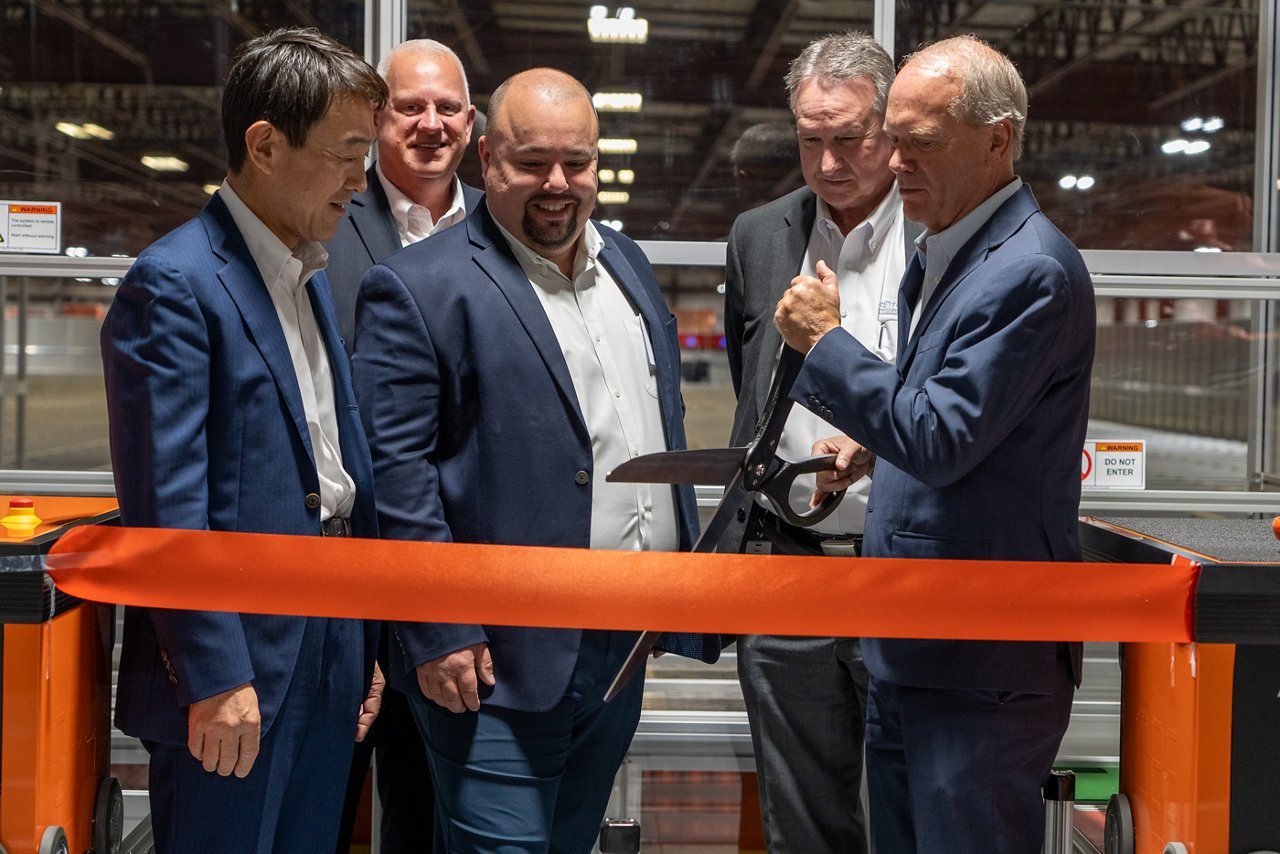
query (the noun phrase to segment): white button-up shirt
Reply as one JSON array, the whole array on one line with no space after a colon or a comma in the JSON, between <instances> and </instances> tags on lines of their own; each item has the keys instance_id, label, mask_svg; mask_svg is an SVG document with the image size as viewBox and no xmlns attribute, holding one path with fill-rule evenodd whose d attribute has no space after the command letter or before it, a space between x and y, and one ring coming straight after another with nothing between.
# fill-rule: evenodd
<instances>
[{"instance_id":1,"label":"white button-up shirt","mask_svg":"<svg viewBox=\"0 0 1280 854\"><path fill-rule=\"evenodd\" d=\"M877 207L845 236L836 225L825 202L817 199L817 213L800 273L817 277L816 262L822 259L838 276L842 327L883 360L891 363L896 356L898 287L905 267L905 240L901 200L895 181ZM801 405L793 405L776 452L781 459L795 461L810 456L814 441L839 435L841 431ZM850 487L837 510L810 530L834 534L862 534L870 481L866 477ZM807 474L796 479L791 490L791 506L798 511L806 510L815 486L815 477Z\"/></svg>"},{"instance_id":2,"label":"white button-up shirt","mask_svg":"<svg viewBox=\"0 0 1280 854\"><path fill-rule=\"evenodd\" d=\"M305 241L292 251L275 236L236 194L225 181L219 191L233 218L265 283L279 320L289 351L302 402L318 476L322 519L338 516L349 516L355 497L355 484L343 465L336 414L334 383L328 352L320 335L306 285L315 272L324 268L328 255L318 242Z\"/></svg>"},{"instance_id":3,"label":"white button-up shirt","mask_svg":"<svg viewBox=\"0 0 1280 854\"><path fill-rule=\"evenodd\" d=\"M439 220L434 220L429 208L414 202L390 181L384 174L379 161L375 166L375 171L386 195L393 218L396 223L402 247L417 242L466 218L465 199L460 180L455 175L452 180L452 197L450 206Z\"/></svg>"},{"instance_id":4,"label":"white button-up shirt","mask_svg":"<svg viewBox=\"0 0 1280 854\"><path fill-rule=\"evenodd\" d=\"M593 466L590 541L591 548L667 551L678 550L678 521L673 487L659 484L608 483L606 474L634 456L667 450L652 346L644 320L597 256L605 243L589 220L577 247L572 280L564 276L556 265L537 254L499 225L545 311L565 360L592 445Z\"/></svg>"}]
</instances>

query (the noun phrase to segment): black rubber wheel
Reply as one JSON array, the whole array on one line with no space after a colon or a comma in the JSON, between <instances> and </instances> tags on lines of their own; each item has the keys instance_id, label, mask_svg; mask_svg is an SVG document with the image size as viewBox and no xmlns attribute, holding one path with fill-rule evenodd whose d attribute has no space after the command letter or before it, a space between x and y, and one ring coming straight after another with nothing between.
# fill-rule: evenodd
<instances>
[{"instance_id":1,"label":"black rubber wheel","mask_svg":"<svg viewBox=\"0 0 1280 854\"><path fill-rule=\"evenodd\" d=\"M92 837L93 854L118 854L121 848L123 837L123 800L122 791L117 779L113 777L106 777L100 783L95 800Z\"/></svg>"},{"instance_id":2,"label":"black rubber wheel","mask_svg":"<svg viewBox=\"0 0 1280 854\"><path fill-rule=\"evenodd\" d=\"M69 844L63 828L56 826L48 826L44 832L36 854L69 854Z\"/></svg>"},{"instance_id":3,"label":"black rubber wheel","mask_svg":"<svg viewBox=\"0 0 1280 854\"><path fill-rule=\"evenodd\" d=\"M1135 854L1136 836L1130 804L1126 795L1117 793L1111 796L1107 806L1104 829L1104 854Z\"/></svg>"}]
</instances>

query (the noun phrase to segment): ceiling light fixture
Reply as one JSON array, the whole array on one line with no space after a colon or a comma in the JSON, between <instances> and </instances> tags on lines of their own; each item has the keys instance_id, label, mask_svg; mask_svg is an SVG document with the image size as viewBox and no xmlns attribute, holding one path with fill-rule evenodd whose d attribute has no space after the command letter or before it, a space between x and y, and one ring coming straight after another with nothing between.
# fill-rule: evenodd
<instances>
[{"instance_id":1,"label":"ceiling light fixture","mask_svg":"<svg viewBox=\"0 0 1280 854\"><path fill-rule=\"evenodd\" d=\"M605 43L644 44L648 37L648 20L635 17L634 7L620 7L613 18L608 17L607 7L601 5L591 6L587 23L589 36L592 42Z\"/></svg>"},{"instance_id":2,"label":"ceiling light fixture","mask_svg":"<svg viewBox=\"0 0 1280 854\"><path fill-rule=\"evenodd\" d=\"M1077 180L1076 176L1072 175L1065 175L1059 180L1058 185L1063 189L1072 189L1076 186Z\"/></svg>"},{"instance_id":3,"label":"ceiling light fixture","mask_svg":"<svg viewBox=\"0 0 1280 854\"><path fill-rule=\"evenodd\" d=\"M140 162L146 167L159 172L186 172L189 168L189 163L177 157L164 155L145 155L140 158Z\"/></svg>"},{"instance_id":4,"label":"ceiling light fixture","mask_svg":"<svg viewBox=\"0 0 1280 854\"><path fill-rule=\"evenodd\" d=\"M602 191L597 194L597 203L604 205L616 204L618 205L627 204L630 199L629 193L625 191Z\"/></svg>"},{"instance_id":5,"label":"ceiling light fixture","mask_svg":"<svg viewBox=\"0 0 1280 854\"><path fill-rule=\"evenodd\" d=\"M601 138L598 142L598 152L606 154L635 154L638 149L637 141L633 138Z\"/></svg>"},{"instance_id":6,"label":"ceiling light fixture","mask_svg":"<svg viewBox=\"0 0 1280 854\"><path fill-rule=\"evenodd\" d=\"M618 181L623 184L628 185L633 184L635 179L635 172L631 169L622 169L617 172Z\"/></svg>"},{"instance_id":7,"label":"ceiling light fixture","mask_svg":"<svg viewBox=\"0 0 1280 854\"><path fill-rule=\"evenodd\" d=\"M593 105L598 112L639 112L643 105L643 95L639 92L621 92L597 92L592 95Z\"/></svg>"}]
</instances>

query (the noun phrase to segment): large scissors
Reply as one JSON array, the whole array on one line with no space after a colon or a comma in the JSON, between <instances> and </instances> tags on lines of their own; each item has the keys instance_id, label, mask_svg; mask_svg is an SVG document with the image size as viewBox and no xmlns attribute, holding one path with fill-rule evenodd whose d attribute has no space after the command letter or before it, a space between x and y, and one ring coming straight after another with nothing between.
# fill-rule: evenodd
<instances>
[{"instance_id":1,"label":"large scissors","mask_svg":"<svg viewBox=\"0 0 1280 854\"><path fill-rule=\"evenodd\" d=\"M691 552L714 552L730 523L754 501L756 492L764 497L776 514L797 527L810 527L834 512L845 492L828 493L818 505L800 513L791 506L789 498L793 483L800 475L833 470L836 454L815 455L796 462L783 461L775 452L793 403L788 394L804 362L801 353L784 344L766 402L751 443L742 447L661 452L635 457L607 474L607 481L685 484L725 484L724 495ZM661 633L647 630L641 634L605 694L605 701L612 700L644 664Z\"/></svg>"}]
</instances>

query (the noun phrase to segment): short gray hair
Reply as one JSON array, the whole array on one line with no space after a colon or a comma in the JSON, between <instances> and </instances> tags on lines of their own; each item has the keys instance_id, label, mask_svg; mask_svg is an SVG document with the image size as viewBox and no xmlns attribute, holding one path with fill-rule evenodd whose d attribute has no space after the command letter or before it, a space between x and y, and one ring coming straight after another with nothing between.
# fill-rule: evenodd
<instances>
[{"instance_id":1,"label":"short gray hair","mask_svg":"<svg viewBox=\"0 0 1280 854\"><path fill-rule=\"evenodd\" d=\"M876 94L873 107L876 113L884 116L889 90L895 75L893 62L885 49L868 34L856 30L843 33L831 34L810 43L790 65L785 78L789 105L794 113L797 90L807 80L816 76L835 83L859 77L867 78L874 86Z\"/></svg>"},{"instance_id":2,"label":"short gray hair","mask_svg":"<svg viewBox=\"0 0 1280 854\"><path fill-rule=\"evenodd\" d=\"M400 43L390 50L380 61L377 67L378 74L385 79L393 59L401 55L430 56L442 57L453 62L456 66L463 82L465 106L469 106L471 102L467 75L464 67L456 52L441 42L431 39L412 39Z\"/></svg>"},{"instance_id":3,"label":"short gray hair","mask_svg":"<svg viewBox=\"0 0 1280 854\"><path fill-rule=\"evenodd\" d=\"M940 74L960 81L960 94L949 104L948 113L972 127L990 126L1006 119L1013 125L1012 155L1015 161L1021 156L1028 109L1028 96L1024 82L1010 58L975 35L963 35L947 39L924 47L907 57L903 64L921 64Z\"/></svg>"}]
</instances>

